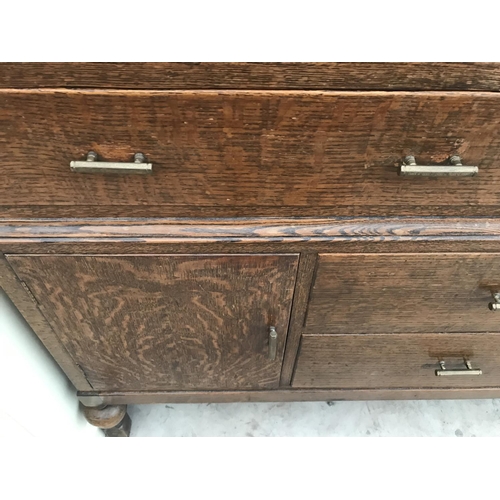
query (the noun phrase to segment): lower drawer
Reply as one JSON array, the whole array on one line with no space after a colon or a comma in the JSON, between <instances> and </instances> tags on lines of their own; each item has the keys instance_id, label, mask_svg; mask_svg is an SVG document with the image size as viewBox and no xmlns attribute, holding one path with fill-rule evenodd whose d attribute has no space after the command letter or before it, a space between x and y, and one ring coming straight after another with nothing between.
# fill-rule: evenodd
<instances>
[{"instance_id":1,"label":"lower drawer","mask_svg":"<svg viewBox=\"0 0 500 500\"><path fill-rule=\"evenodd\" d=\"M389 334L367 335L303 335L292 385L297 388L412 388L500 387L500 334ZM441 370L440 361L444 361L444 368L447 373L442 376L437 375L436 370ZM469 361L473 371L467 372L465 361ZM476 369L480 369L483 373L478 375Z\"/></svg>"}]
</instances>

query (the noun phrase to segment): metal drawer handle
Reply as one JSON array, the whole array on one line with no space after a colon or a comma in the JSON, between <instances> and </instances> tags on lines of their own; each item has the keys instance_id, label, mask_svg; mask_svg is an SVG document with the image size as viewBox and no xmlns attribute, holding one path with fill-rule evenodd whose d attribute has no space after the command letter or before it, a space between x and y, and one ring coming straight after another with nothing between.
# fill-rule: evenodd
<instances>
[{"instance_id":1,"label":"metal drawer handle","mask_svg":"<svg viewBox=\"0 0 500 500\"><path fill-rule=\"evenodd\" d=\"M449 370L445 368L445 362L441 360L439 362L441 369L437 369L435 372L436 376L444 376L467 375L482 375L482 369L473 369L469 360L464 359L464 363L466 367L466 369Z\"/></svg>"},{"instance_id":2,"label":"metal drawer handle","mask_svg":"<svg viewBox=\"0 0 500 500\"><path fill-rule=\"evenodd\" d=\"M274 326L269 327L269 348L268 357L271 361L276 359L277 349L277 338L278 338L276 330Z\"/></svg>"},{"instance_id":3,"label":"metal drawer handle","mask_svg":"<svg viewBox=\"0 0 500 500\"><path fill-rule=\"evenodd\" d=\"M90 151L87 155L87 161L71 161L70 168L72 172L85 173L96 173L137 174L148 174L152 172L152 163L146 163L146 157L141 153L136 153L134 156L134 162L129 163L111 162L105 162L97 161L98 155L94 151Z\"/></svg>"},{"instance_id":4,"label":"metal drawer handle","mask_svg":"<svg viewBox=\"0 0 500 500\"><path fill-rule=\"evenodd\" d=\"M472 177L478 175L478 166L466 166L462 165L460 156L452 156L448 159L451 165L443 165L427 166L417 165L414 156L407 156L405 159L403 164L400 168L400 175L405 176L416 176L439 177L443 176L464 177Z\"/></svg>"},{"instance_id":5,"label":"metal drawer handle","mask_svg":"<svg viewBox=\"0 0 500 500\"><path fill-rule=\"evenodd\" d=\"M494 292L496 293L492 293L493 299L493 301L488 304L489 309L492 311L499 311L500 309L500 293Z\"/></svg>"}]
</instances>

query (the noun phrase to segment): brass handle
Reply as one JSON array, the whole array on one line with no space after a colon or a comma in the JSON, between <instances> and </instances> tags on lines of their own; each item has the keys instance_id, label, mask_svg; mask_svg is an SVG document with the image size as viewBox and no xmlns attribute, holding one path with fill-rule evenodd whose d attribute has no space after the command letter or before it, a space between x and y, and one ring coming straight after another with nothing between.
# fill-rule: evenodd
<instances>
[{"instance_id":1,"label":"brass handle","mask_svg":"<svg viewBox=\"0 0 500 500\"><path fill-rule=\"evenodd\" d=\"M458 369L450 370L446 369L444 360L439 361L441 369L437 369L435 372L436 376L446 376L473 375L477 376L478 375L482 375L482 369L473 369L469 360L464 359L464 363L467 369Z\"/></svg>"},{"instance_id":2,"label":"brass handle","mask_svg":"<svg viewBox=\"0 0 500 500\"><path fill-rule=\"evenodd\" d=\"M87 155L87 161L70 161L70 168L72 172L83 173L91 173L140 174L148 174L152 172L152 163L146 163L146 157L141 153L136 153L134 156L134 162L129 163L111 162L107 162L97 161L97 155L94 151L90 151Z\"/></svg>"},{"instance_id":3,"label":"brass handle","mask_svg":"<svg viewBox=\"0 0 500 500\"><path fill-rule=\"evenodd\" d=\"M500 309L500 293L495 293L497 292L493 293L492 292L493 300L493 301L488 304L489 309L492 311L499 311Z\"/></svg>"},{"instance_id":4,"label":"brass handle","mask_svg":"<svg viewBox=\"0 0 500 500\"><path fill-rule=\"evenodd\" d=\"M269 346L268 357L271 361L276 359L277 349L277 338L278 338L276 330L274 326L269 327Z\"/></svg>"},{"instance_id":5,"label":"brass handle","mask_svg":"<svg viewBox=\"0 0 500 500\"><path fill-rule=\"evenodd\" d=\"M403 164L400 168L400 175L405 176L416 176L439 177L446 176L451 177L472 177L478 174L478 166L466 166L462 165L460 156L456 156L449 157L450 165L437 165L431 166L421 165L417 165L414 156L407 156L405 159Z\"/></svg>"}]
</instances>

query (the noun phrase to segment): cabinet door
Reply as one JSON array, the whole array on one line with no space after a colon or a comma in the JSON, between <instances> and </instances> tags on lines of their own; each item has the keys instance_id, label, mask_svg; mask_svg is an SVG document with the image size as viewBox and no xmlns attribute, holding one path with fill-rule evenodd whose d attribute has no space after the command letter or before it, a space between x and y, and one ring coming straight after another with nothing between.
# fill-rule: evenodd
<instances>
[{"instance_id":1,"label":"cabinet door","mask_svg":"<svg viewBox=\"0 0 500 500\"><path fill-rule=\"evenodd\" d=\"M294 287L298 255L12 255L6 256L20 278L31 291L55 333L84 372L95 390L115 391L274 388L278 386ZM275 359L269 358L269 330L273 325L278 333Z\"/></svg>"}]
</instances>

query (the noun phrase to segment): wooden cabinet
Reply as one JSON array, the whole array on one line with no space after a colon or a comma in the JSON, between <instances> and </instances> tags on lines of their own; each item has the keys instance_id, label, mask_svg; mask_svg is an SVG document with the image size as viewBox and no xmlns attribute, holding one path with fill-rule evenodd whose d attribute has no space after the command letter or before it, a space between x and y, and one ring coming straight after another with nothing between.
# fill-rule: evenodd
<instances>
[{"instance_id":1,"label":"wooden cabinet","mask_svg":"<svg viewBox=\"0 0 500 500\"><path fill-rule=\"evenodd\" d=\"M3 176L0 185L0 284L78 390L88 420L112 435L128 434L130 427L125 405L137 403L326 400L340 399L500 397L500 172L497 167L500 157L500 64L242 64L142 64L140 80L134 64L4 64L0 76L0 158ZM148 175L128 175L145 163L153 166ZM424 175L402 176L413 161ZM131 163L117 172L109 164ZM92 168L69 168L76 161Z\"/></svg>"}]
</instances>

